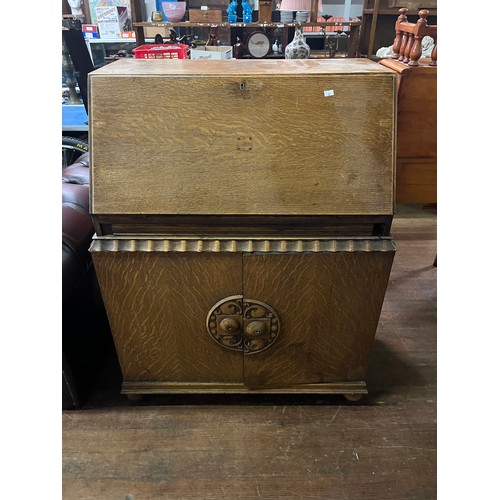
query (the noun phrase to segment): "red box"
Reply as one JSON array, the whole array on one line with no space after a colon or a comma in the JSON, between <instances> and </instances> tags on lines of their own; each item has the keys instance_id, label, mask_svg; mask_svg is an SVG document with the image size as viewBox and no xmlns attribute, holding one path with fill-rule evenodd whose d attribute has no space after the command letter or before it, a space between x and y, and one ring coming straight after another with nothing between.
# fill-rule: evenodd
<instances>
[{"instance_id":1,"label":"red box","mask_svg":"<svg viewBox=\"0 0 500 500\"><path fill-rule=\"evenodd\" d=\"M82 24L82 31L85 32L98 33L98 29L97 25L86 24Z\"/></svg>"},{"instance_id":2,"label":"red box","mask_svg":"<svg viewBox=\"0 0 500 500\"><path fill-rule=\"evenodd\" d=\"M184 44L148 44L137 47L131 51L134 53L135 58L140 59L188 59L188 50L189 46Z\"/></svg>"}]
</instances>

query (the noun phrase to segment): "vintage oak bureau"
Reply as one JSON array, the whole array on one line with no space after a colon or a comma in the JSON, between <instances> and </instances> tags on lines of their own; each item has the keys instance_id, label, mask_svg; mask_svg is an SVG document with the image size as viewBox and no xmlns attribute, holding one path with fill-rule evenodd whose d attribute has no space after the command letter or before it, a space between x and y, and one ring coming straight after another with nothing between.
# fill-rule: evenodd
<instances>
[{"instance_id":1,"label":"vintage oak bureau","mask_svg":"<svg viewBox=\"0 0 500 500\"><path fill-rule=\"evenodd\" d=\"M367 392L365 376L395 251L390 233L394 201L395 128L395 73L375 62L359 59L291 60L147 60L123 59L90 73L91 208L96 230L91 251L116 346L123 377L122 392L133 399L147 393L308 393L341 394L354 401Z\"/></svg>"}]
</instances>

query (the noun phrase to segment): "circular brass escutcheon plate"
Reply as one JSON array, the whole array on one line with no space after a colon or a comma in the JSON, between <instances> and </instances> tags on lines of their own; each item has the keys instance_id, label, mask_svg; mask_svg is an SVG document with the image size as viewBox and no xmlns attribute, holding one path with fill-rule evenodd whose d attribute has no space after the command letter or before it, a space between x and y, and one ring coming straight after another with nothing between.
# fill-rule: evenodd
<instances>
[{"instance_id":1,"label":"circular brass escutcheon plate","mask_svg":"<svg viewBox=\"0 0 500 500\"><path fill-rule=\"evenodd\" d=\"M269 305L258 300L245 298L241 295L234 295L225 298L216 303L210 310L207 316L206 323L207 330L213 339L220 345L231 350L239 351L246 355L258 353L270 347L277 340L280 330L280 321L278 313Z\"/></svg>"}]
</instances>

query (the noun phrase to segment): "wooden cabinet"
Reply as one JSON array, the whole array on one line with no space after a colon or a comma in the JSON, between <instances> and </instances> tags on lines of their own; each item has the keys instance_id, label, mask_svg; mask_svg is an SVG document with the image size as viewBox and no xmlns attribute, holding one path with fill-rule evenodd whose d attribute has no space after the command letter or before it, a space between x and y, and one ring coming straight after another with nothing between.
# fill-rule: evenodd
<instances>
[{"instance_id":1,"label":"wooden cabinet","mask_svg":"<svg viewBox=\"0 0 500 500\"><path fill-rule=\"evenodd\" d=\"M127 250L128 242L119 240L110 245L98 239L93 249L94 260L115 340L124 379L123 393L173 392L236 392L251 391L364 393L366 369L394 253L393 242L387 241L321 241L324 251L316 252L305 241L303 251L268 252L218 251L198 251L187 243L185 251L155 249L155 242L139 241L133 251Z\"/></svg>"},{"instance_id":2,"label":"wooden cabinet","mask_svg":"<svg viewBox=\"0 0 500 500\"><path fill-rule=\"evenodd\" d=\"M437 203L437 66L429 66L430 59L421 60L420 66L412 67L397 60L386 58L378 63L394 70L397 74L398 104L398 124L396 170L396 202L404 204L420 204Z\"/></svg>"},{"instance_id":3,"label":"wooden cabinet","mask_svg":"<svg viewBox=\"0 0 500 500\"><path fill-rule=\"evenodd\" d=\"M338 393L354 398L366 392L367 366L395 250L390 234L394 199L395 115L395 72L371 61L358 59L279 61L121 60L90 74L91 110L91 208L97 232L91 250L124 377L122 391L127 394L186 392L303 392Z\"/></svg>"}]
</instances>

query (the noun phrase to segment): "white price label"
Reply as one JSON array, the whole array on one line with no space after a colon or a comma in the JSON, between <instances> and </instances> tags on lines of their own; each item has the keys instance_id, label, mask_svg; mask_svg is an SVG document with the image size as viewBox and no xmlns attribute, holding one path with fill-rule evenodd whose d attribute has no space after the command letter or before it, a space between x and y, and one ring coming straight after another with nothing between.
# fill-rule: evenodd
<instances>
[{"instance_id":1,"label":"white price label","mask_svg":"<svg viewBox=\"0 0 500 500\"><path fill-rule=\"evenodd\" d=\"M330 96L334 96L334 90L332 89L328 90L325 90L324 92L324 96L326 97Z\"/></svg>"}]
</instances>

